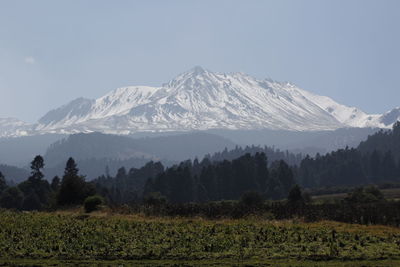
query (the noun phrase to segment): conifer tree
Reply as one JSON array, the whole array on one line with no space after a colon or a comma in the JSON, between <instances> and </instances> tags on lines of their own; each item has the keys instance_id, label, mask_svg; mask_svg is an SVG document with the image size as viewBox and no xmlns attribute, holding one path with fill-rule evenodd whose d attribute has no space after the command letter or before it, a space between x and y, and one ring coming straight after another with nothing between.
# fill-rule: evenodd
<instances>
[{"instance_id":1,"label":"conifer tree","mask_svg":"<svg viewBox=\"0 0 400 267\"><path fill-rule=\"evenodd\" d=\"M59 205L74 205L83 203L84 199L88 196L89 192L87 192L87 185L84 179L84 177L79 175L79 170L73 158L69 158L66 164L64 175L62 179L60 189L57 197L57 201Z\"/></svg>"},{"instance_id":2,"label":"conifer tree","mask_svg":"<svg viewBox=\"0 0 400 267\"><path fill-rule=\"evenodd\" d=\"M31 163L31 175L29 178L30 180L35 181L40 181L44 176L41 170L42 169L44 168L44 160L42 156L38 155L37 155Z\"/></svg>"},{"instance_id":3,"label":"conifer tree","mask_svg":"<svg viewBox=\"0 0 400 267\"><path fill-rule=\"evenodd\" d=\"M52 179L51 186L52 190L54 191L58 191L60 187L60 182L61 182L59 177L57 176L56 176Z\"/></svg>"},{"instance_id":4,"label":"conifer tree","mask_svg":"<svg viewBox=\"0 0 400 267\"><path fill-rule=\"evenodd\" d=\"M44 175L41 170L45 167L43 156L37 155L31 163L31 174L29 178L25 181L19 184L18 188L23 192L24 198L22 206L22 209L27 210L40 210L44 208L48 204L51 192L49 182L43 179Z\"/></svg>"},{"instance_id":5,"label":"conifer tree","mask_svg":"<svg viewBox=\"0 0 400 267\"><path fill-rule=\"evenodd\" d=\"M304 201L301 189L297 184L289 191L288 198L288 202L291 204L300 204L304 203Z\"/></svg>"},{"instance_id":6,"label":"conifer tree","mask_svg":"<svg viewBox=\"0 0 400 267\"><path fill-rule=\"evenodd\" d=\"M0 194L7 188L7 184L4 176L0 171Z\"/></svg>"},{"instance_id":7,"label":"conifer tree","mask_svg":"<svg viewBox=\"0 0 400 267\"><path fill-rule=\"evenodd\" d=\"M280 159L277 172L278 177L278 181L281 183L283 191L285 192L289 192L289 191L292 187L294 184L294 177L293 173L291 169L287 164L287 163Z\"/></svg>"}]
</instances>

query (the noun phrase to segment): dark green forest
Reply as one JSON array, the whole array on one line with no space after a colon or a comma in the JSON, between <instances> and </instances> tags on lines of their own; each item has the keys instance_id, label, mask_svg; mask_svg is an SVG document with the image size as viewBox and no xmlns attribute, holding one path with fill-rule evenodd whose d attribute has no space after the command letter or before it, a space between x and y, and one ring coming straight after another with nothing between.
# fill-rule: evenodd
<instances>
[{"instance_id":1,"label":"dark green forest","mask_svg":"<svg viewBox=\"0 0 400 267\"><path fill-rule=\"evenodd\" d=\"M202 214L204 207L219 212L213 213L244 214L237 210L238 206L218 203L222 201L237 201L245 211L256 202L262 208L265 200L278 200L287 199L287 202L271 202L267 209L280 218L297 213L310 218L316 214L318 218L330 218L335 215L325 206L315 211L315 206L308 205L310 198L303 190L336 187L352 187L390 183L395 184L400 182L400 123L396 123L392 130L377 132L356 148L345 148L324 155L308 156L301 160L301 156L266 148L253 147L239 148L206 156L201 161L197 159L184 161L179 164L166 168L159 162L148 162L144 167L127 169L121 166L115 177L104 175L89 182L79 173L79 169L74 159L70 158L66 163L63 177L53 177L49 183L42 171L45 165L43 157L37 155L31 163L31 172L27 179L15 186L7 184L5 175L0 174L0 206L4 208L23 210L55 210L59 208L81 205L88 199L88 207L95 202L99 204L105 203L111 207L118 207L125 205L136 208L142 205L163 207L163 212L172 215L190 214L196 211ZM381 203L379 210L392 210L391 218L397 218L398 204L386 202L372 189L365 191L358 189L352 191L347 199L347 203L362 203L367 202ZM342 204L336 204L335 211L340 210ZM358 193L359 197L351 197L351 194Z\"/></svg>"},{"instance_id":2,"label":"dark green forest","mask_svg":"<svg viewBox=\"0 0 400 267\"><path fill-rule=\"evenodd\" d=\"M296 170L296 179L298 183L307 188L314 188L332 186L353 186L367 184L400 183L400 121L394 125L392 130L382 130L370 136L356 148L346 148L335 151L322 156L318 154L313 158L308 156L301 161L300 165Z\"/></svg>"},{"instance_id":3,"label":"dark green forest","mask_svg":"<svg viewBox=\"0 0 400 267\"><path fill-rule=\"evenodd\" d=\"M119 170L116 177L100 177L95 181L98 187L104 187L108 198L117 203L128 203L139 199L153 192L158 192L169 201L174 203L215 201L222 200L237 200L245 191L256 191L265 199L284 199L290 190L296 183L302 187L311 189L335 187L350 187L373 184L378 185L388 183L400 183L400 147L395 144L400 144L400 123L396 123L392 130L382 131L370 136L356 148L346 148L335 151L322 156L318 154L314 157L307 156L301 160L301 155L295 155L288 152L282 152L267 148L251 147L237 148L206 156L202 161L186 161L166 169L159 164L149 163L143 168L148 171L153 168L152 175L147 176L137 169L132 169L128 172L123 168ZM282 157L286 160L275 160Z\"/></svg>"}]
</instances>

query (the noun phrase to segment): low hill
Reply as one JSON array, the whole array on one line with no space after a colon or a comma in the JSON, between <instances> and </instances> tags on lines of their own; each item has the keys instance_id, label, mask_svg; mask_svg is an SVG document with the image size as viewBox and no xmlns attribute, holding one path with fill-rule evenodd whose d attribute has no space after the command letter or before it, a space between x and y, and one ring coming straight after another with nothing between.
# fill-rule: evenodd
<instances>
[{"instance_id":1,"label":"low hill","mask_svg":"<svg viewBox=\"0 0 400 267\"><path fill-rule=\"evenodd\" d=\"M314 158L306 157L301 163L297 173L297 179L303 186L308 187L343 186L354 186L366 184L379 184L389 182L400 183L400 123L396 123L392 130L384 131L380 131L370 136L356 148L347 148L337 150L322 156L318 155Z\"/></svg>"},{"instance_id":2,"label":"low hill","mask_svg":"<svg viewBox=\"0 0 400 267\"><path fill-rule=\"evenodd\" d=\"M30 173L29 172L27 169L20 168L13 166L2 164L0 164L0 171L5 177L7 181L14 183L18 183L23 181L27 179Z\"/></svg>"},{"instance_id":3,"label":"low hill","mask_svg":"<svg viewBox=\"0 0 400 267\"><path fill-rule=\"evenodd\" d=\"M201 158L207 153L221 151L226 148L232 148L236 145L228 139L216 135L198 132L199 133L175 134L169 136L134 138L124 136L110 135L98 133L82 134L75 134L56 142L49 147L44 157L46 164L46 173L49 178L55 175L62 175L63 169L68 158L73 157L77 162L80 168L82 174L88 175L90 180L91 179L104 174L107 166L110 173L115 174L118 168L124 166L128 169L134 167L140 167L151 161L162 161L164 165L168 166L176 162L190 158L200 157Z\"/></svg>"}]
</instances>

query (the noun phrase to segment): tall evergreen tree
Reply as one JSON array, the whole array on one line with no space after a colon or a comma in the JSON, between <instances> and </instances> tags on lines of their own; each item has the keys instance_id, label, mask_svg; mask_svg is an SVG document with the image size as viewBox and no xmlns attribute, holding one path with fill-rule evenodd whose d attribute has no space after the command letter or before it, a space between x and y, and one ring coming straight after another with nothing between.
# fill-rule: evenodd
<instances>
[{"instance_id":1,"label":"tall evergreen tree","mask_svg":"<svg viewBox=\"0 0 400 267\"><path fill-rule=\"evenodd\" d=\"M305 203L304 202L304 201L301 189L297 184L289 191L288 198L288 202L293 205L297 205Z\"/></svg>"},{"instance_id":2,"label":"tall evergreen tree","mask_svg":"<svg viewBox=\"0 0 400 267\"><path fill-rule=\"evenodd\" d=\"M277 177L279 182L281 183L283 191L285 192L289 192L289 191L295 183L294 177L293 173L291 169L287 164L287 163L282 160L280 160L278 166L277 173L278 177Z\"/></svg>"},{"instance_id":3,"label":"tall evergreen tree","mask_svg":"<svg viewBox=\"0 0 400 267\"><path fill-rule=\"evenodd\" d=\"M0 171L0 194L7 188L7 184L4 176Z\"/></svg>"},{"instance_id":4,"label":"tall evergreen tree","mask_svg":"<svg viewBox=\"0 0 400 267\"><path fill-rule=\"evenodd\" d=\"M60 183L61 181L59 177L57 176L56 176L52 179L51 186L52 190L55 192L57 192L58 191L60 187Z\"/></svg>"},{"instance_id":5,"label":"tall evergreen tree","mask_svg":"<svg viewBox=\"0 0 400 267\"><path fill-rule=\"evenodd\" d=\"M31 174L29 178L25 181L19 184L18 187L24 194L24 198L22 206L22 210L40 210L48 205L51 192L51 188L48 181L44 180L42 170L45 164L42 156L38 155L34 159L31 163Z\"/></svg>"},{"instance_id":6,"label":"tall evergreen tree","mask_svg":"<svg viewBox=\"0 0 400 267\"><path fill-rule=\"evenodd\" d=\"M73 177L74 176L78 176L79 170L75 161L71 156L67 161L66 166L64 172L64 176L69 176Z\"/></svg>"},{"instance_id":7,"label":"tall evergreen tree","mask_svg":"<svg viewBox=\"0 0 400 267\"><path fill-rule=\"evenodd\" d=\"M37 155L31 163L31 176L28 178L33 181L37 181L41 180L44 176L41 170L44 168L44 160L42 156L38 155Z\"/></svg>"},{"instance_id":8,"label":"tall evergreen tree","mask_svg":"<svg viewBox=\"0 0 400 267\"><path fill-rule=\"evenodd\" d=\"M79 170L73 158L69 158L66 164L64 175L62 179L60 189L57 197L57 201L59 205L72 205L81 204L88 195L93 194L93 192L88 192L88 186L84 179L84 177L79 175Z\"/></svg>"}]
</instances>

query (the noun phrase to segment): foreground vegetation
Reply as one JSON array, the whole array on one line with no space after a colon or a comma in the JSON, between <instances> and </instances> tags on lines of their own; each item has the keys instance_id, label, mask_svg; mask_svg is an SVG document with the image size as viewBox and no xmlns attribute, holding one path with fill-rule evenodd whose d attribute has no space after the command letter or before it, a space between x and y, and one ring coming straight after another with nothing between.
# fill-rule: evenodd
<instances>
[{"instance_id":1,"label":"foreground vegetation","mask_svg":"<svg viewBox=\"0 0 400 267\"><path fill-rule=\"evenodd\" d=\"M199 261L171 260L102 260L55 260L51 259L43 260L19 260L0 260L0 266L15 267L40 266L44 267L65 266L83 267L100 266L138 266L143 267L174 266L172 267L183 266L187 267L194 266L216 266L220 267L225 266L229 267L234 266L261 266L298 267L363 267L395 267L399 266L400 262L399 260L381 260L377 261L373 260L351 261L336 260L322 261L302 260L300 261L295 259L281 260L277 259L269 260L245 260L241 261L225 259L219 260L203 260Z\"/></svg>"},{"instance_id":2,"label":"foreground vegetation","mask_svg":"<svg viewBox=\"0 0 400 267\"><path fill-rule=\"evenodd\" d=\"M257 218L250 218L238 220L217 220L145 217L137 215L121 215L102 213L83 214L62 212L54 213L0 211L0 253L2 261L23 259L74 260L151 260L211 261L258 262L283 259L318 261L327 260L353 261L358 260L400 260L400 229L386 226L364 226L325 221L316 223L304 223L293 221L268 221Z\"/></svg>"},{"instance_id":3,"label":"foreground vegetation","mask_svg":"<svg viewBox=\"0 0 400 267\"><path fill-rule=\"evenodd\" d=\"M213 161L207 158L201 161L187 161L166 169L159 163L150 162L139 169L126 170L122 167L114 178L108 175L89 182L81 175L73 158L69 158L62 177L54 177L50 184L43 175L44 159L38 154L31 163L31 174L25 181L16 185L7 184L5 177L0 173L0 207L9 210L0 210L0 266L63 265L74 264L92 265L122 262L131 265L174 265L176 261L185 265L239 264L256 265L272 264L281 261L283 266L317 266L321 262L328 266L345 266L349 261L353 265L372 266L400 266L400 207L398 183L400 175L400 122L390 132L379 132L368 140L377 140L359 145L365 149L345 149L312 159L308 157L301 162L300 166L290 166L282 160L269 163L265 154L256 151L231 160ZM381 143L394 150L380 151L374 145ZM86 213L65 211L72 207L83 207ZM357 186L387 181L391 183L381 184L382 191L376 186ZM298 184L309 187L304 191Z\"/></svg>"}]
</instances>

